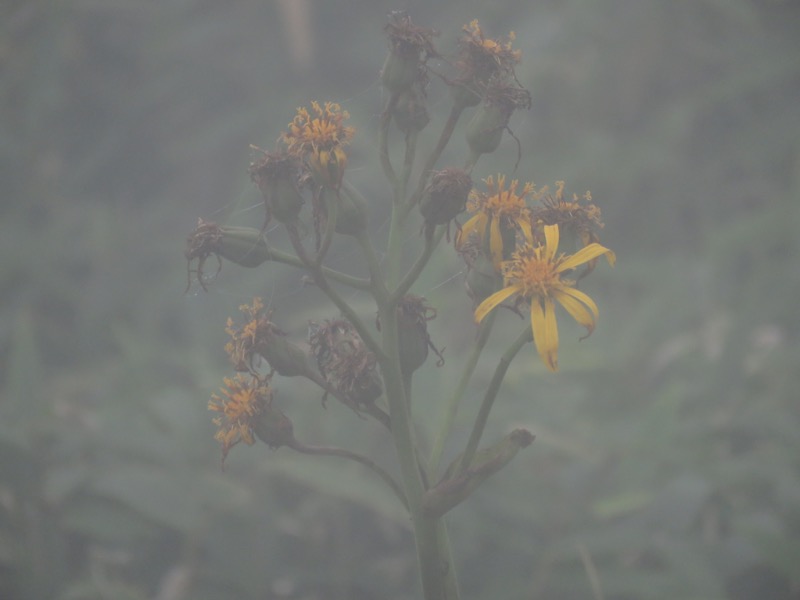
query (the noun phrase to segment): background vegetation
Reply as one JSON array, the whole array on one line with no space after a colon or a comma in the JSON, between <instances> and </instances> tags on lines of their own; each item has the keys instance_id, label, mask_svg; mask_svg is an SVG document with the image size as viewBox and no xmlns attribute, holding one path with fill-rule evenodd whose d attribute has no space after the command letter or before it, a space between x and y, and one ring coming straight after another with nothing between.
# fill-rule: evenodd
<instances>
[{"instance_id":1,"label":"background vegetation","mask_svg":"<svg viewBox=\"0 0 800 600\"><path fill-rule=\"evenodd\" d=\"M416 23L442 29L439 48L449 48L463 24L477 17L491 36L515 30L524 59L517 76L532 91L533 109L511 119L523 153L516 177L542 185L566 178L568 193L591 190L607 221L602 240L619 255L616 269L599 268L588 287L601 309L598 331L585 343L563 322L560 374L546 374L531 348L512 367L488 433L500 434L521 423L538 435L535 443L449 517L465 598L745 599L798 597L800 553L800 353L797 299L800 295L800 6L791 0L656 0L448 2L325 2L72 0L68 2L11 0L0 4L0 595L9 599L413 599L418 593L409 531L392 497L358 467L265 448L235 448L223 473L205 402L229 369L223 349L225 319L257 292L273 305L277 322L302 337L309 319L335 316L295 273L272 265L252 273L227 264L207 294L185 289L184 239L198 218L259 225L264 217L246 171L251 143L268 148L301 103L331 99L350 111L358 131L348 171L374 201L371 225L380 233L387 199L375 158L385 14L406 7ZM446 367L426 366L421 378L423 422L433 422L471 327L458 261L447 248L418 288L440 312L430 329L436 343L448 345ZM303 442L350 444L393 466L388 440L337 404L321 409L317 391L294 384L278 390ZM508 136L498 153L477 165L477 178L513 168L517 148ZM464 436L490 373L487 362L462 410ZM445 92L432 86L433 131L449 107ZM356 253L346 239L334 247L334 259L346 265ZM462 161L456 144L447 159Z\"/></svg>"}]
</instances>

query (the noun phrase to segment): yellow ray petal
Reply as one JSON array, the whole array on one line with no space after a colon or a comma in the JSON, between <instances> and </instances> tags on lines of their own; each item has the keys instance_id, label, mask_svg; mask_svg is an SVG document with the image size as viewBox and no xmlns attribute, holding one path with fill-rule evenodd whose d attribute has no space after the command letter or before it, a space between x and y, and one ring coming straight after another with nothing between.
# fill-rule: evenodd
<instances>
[{"instance_id":1,"label":"yellow ray petal","mask_svg":"<svg viewBox=\"0 0 800 600\"><path fill-rule=\"evenodd\" d=\"M559 229L558 225L550 225L544 227L545 243L544 258L549 261L553 260L557 251L559 243Z\"/></svg>"},{"instance_id":2,"label":"yellow ray petal","mask_svg":"<svg viewBox=\"0 0 800 600\"><path fill-rule=\"evenodd\" d=\"M556 267L556 272L562 272L571 269L602 255L606 254L610 264L614 264L615 260L615 256L612 251L597 243L593 243L584 247L574 254L568 257Z\"/></svg>"},{"instance_id":3,"label":"yellow ray petal","mask_svg":"<svg viewBox=\"0 0 800 600\"><path fill-rule=\"evenodd\" d=\"M558 334L553 301L546 297L544 309L539 301L535 298L531 303L531 324L535 343L540 356L547 367L550 371L555 372L558 368L557 361L558 339Z\"/></svg>"},{"instance_id":4,"label":"yellow ray petal","mask_svg":"<svg viewBox=\"0 0 800 600\"><path fill-rule=\"evenodd\" d=\"M575 288L567 286L563 286L557 289L560 293L571 297L584 304L592 312L595 322L599 315L598 308L594 301L585 293Z\"/></svg>"},{"instance_id":5,"label":"yellow ray petal","mask_svg":"<svg viewBox=\"0 0 800 600\"><path fill-rule=\"evenodd\" d=\"M595 317L585 308L583 304L571 295L565 290L554 290L553 295L571 316L580 324L587 328L588 332L587 335L591 334L595 326Z\"/></svg>"},{"instance_id":6,"label":"yellow ray petal","mask_svg":"<svg viewBox=\"0 0 800 600\"><path fill-rule=\"evenodd\" d=\"M518 287L512 285L494 293L485 299L480 304L475 311L474 318L476 323L480 323L487 314L498 305L518 291Z\"/></svg>"},{"instance_id":7,"label":"yellow ray petal","mask_svg":"<svg viewBox=\"0 0 800 600\"><path fill-rule=\"evenodd\" d=\"M491 221L489 238L491 256L494 267L498 272L500 269L500 264L503 259L503 241L500 226L500 222L499 218L495 216Z\"/></svg>"}]
</instances>

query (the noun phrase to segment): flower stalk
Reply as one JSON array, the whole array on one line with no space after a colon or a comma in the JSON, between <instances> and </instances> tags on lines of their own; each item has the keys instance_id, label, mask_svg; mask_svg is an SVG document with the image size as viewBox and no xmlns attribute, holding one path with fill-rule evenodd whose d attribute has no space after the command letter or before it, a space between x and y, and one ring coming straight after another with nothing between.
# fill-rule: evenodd
<instances>
[{"instance_id":1,"label":"flower stalk","mask_svg":"<svg viewBox=\"0 0 800 600\"><path fill-rule=\"evenodd\" d=\"M260 298L240 307L246 318L240 326L229 318L226 329L231 338L225 348L237 373L210 400L224 460L235 445L265 444L310 456L338 456L358 463L386 484L410 517L423 592L425 600L459 600L454 557L443 518L533 441L533 434L523 429L513 430L489 446L479 445L506 375L518 352L532 340L548 371L556 371L559 341L555 317L556 303L591 333L598 319L598 305L569 277L578 266L586 265L579 279L591 273L601 255L614 264L614 253L599 243L600 213L588 194L565 201L563 182L558 182L554 196L501 174L484 178L485 192L474 187L472 175L480 156L497 149L516 109L529 107L531 98L513 72L522 54L513 48L514 34L501 39L488 38L476 20L464 27L453 75L435 74L426 61L441 57L432 42L437 32L414 25L406 13L395 12L386 28L390 50L379 77L389 96L380 117L377 161L391 196L388 234L370 234L368 212L381 198L366 198L345 176L356 129L346 124L350 114L334 101L299 107L271 153L253 146L256 156L249 173L263 200L265 219L261 229L200 221L187 242L188 283L195 281L205 290L210 279L202 270L212 255L221 269L224 261L252 270L276 262L298 268L339 314L310 321L308 335L282 329L273 321L285 306L267 312ZM464 301L473 313L463 326L476 328L471 352L464 358L451 392L443 397L440 422L429 455L414 418L413 401L438 401L418 391L413 379L422 369L449 368L428 324L438 312L415 288L435 255L466 260ZM295 439L291 406L279 406L277 390L300 377L319 386L323 398L334 397L361 418L355 423L377 422L398 459L394 473L362 452L326 444L306 444ZM494 323L502 318L500 306L531 320L501 356L486 390L466 444L441 477L436 477L448 448L457 411L467 397ZM425 102L432 73L452 89L453 104L431 152L418 165L417 142L432 119ZM468 167L436 166L454 137L461 115L473 110L461 148ZM343 272L327 265L337 245L350 243L361 255L367 274ZM287 235L289 251L268 245L264 232L273 218ZM399 170L393 165L389 139L398 130L406 143ZM341 288L369 295L374 306L367 312L353 305ZM582 246L572 255L557 252L561 232L574 236ZM408 253L409 239L419 250Z\"/></svg>"}]
</instances>

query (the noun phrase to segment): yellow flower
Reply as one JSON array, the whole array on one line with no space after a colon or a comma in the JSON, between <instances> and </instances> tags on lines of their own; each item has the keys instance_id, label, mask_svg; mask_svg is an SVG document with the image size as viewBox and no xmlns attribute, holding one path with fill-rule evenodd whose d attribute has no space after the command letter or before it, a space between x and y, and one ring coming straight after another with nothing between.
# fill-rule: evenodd
<instances>
[{"instance_id":1,"label":"yellow flower","mask_svg":"<svg viewBox=\"0 0 800 600\"><path fill-rule=\"evenodd\" d=\"M347 156L342 147L352 140L355 130L342 123L349 118L349 112L341 110L339 103L327 102L322 106L314 100L311 104L313 115L304 107L299 107L293 120L288 126L290 131L282 133L282 139L287 145L288 152L306 159L320 182L334 189L339 188L347 162Z\"/></svg>"},{"instance_id":2,"label":"yellow flower","mask_svg":"<svg viewBox=\"0 0 800 600\"><path fill-rule=\"evenodd\" d=\"M237 374L235 378L224 378L225 387L221 388L222 395L213 394L208 406L209 410L219 412L219 416L213 418L213 423L219 427L214 437L222 444L223 454L223 461L232 447L242 441L248 445L254 444L253 430L257 418L271 402L272 394L270 387L255 377L247 377Z\"/></svg>"},{"instance_id":3,"label":"yellow flower","mask_svg":"<svg viewBox=\"0 0 800 600\"><path fill-rule=\"evenodd\" d=\"M514 247L517 232L521 232L528 240L532 239L531 224L531 213L526 203L526 198L535 190L532 182L526 183L521 191L517 192L519 180L512 180L509 188L505 189L505 176L498 173L496 185L492 175L484 180L487 186L488 194L472 191L467 207L469 211L475 213L462 227L456 238L456 250L460 249L463 243L475 232L481 243L485 244L487 237L489 250L493 264L498 271L504 258L504 248Z\"/></svg>"},{"instance_id":4,"label":"yellow flower","mask_svg":"<svg viewBox=\"0 0 800 600\"><path fill-rule=\"evenodd\" d=\"M594 301L587 295L574 287L574 281L561 277L568 271L604 254L613 266L616 257L612 251L596 243L591 243L572 255L556 254L559 242L559 225L544 226L545 244L534 247L528 243L515 252L510 260L502 262L502 270L506 287L485 299L475 310L475 321L480 323L487 314L505 300L516 294L516 304L530 303L531 326L534 340L538 351L547 368L553 372L557 370L558 335L554 300L558 301L577 322L587 328L589 336L593 331L598 314L598 309Z\"/></svg>"}]
</instances>

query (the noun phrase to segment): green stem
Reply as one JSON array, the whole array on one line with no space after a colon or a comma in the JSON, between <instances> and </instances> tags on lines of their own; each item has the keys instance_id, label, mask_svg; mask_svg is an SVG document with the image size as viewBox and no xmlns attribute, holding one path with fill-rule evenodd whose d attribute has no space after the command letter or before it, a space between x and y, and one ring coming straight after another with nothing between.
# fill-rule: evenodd
<instances>
[{"instance_id":1,"label":"green stem","mask_svg":"<svg viewBox=\"0 0 800 600\"><path fill-rule=\"evenodd\" d=\"M336 191L337 198L333 202L328 202L328 212L325 229L320 247L314 259L314 268L319 269L330 247L335 230L340 200Z\"/></svg>"},{"instance_id":2,"label":"green stem","mask_svg":"<svg viewBox=\"0 0 800 600\"><path fill-rule=\"evenodd\" d=\"M426 516L422 509L422 498L425 491L423 476L417 457L413 429L398 356L398 329L396 309L393 304L382 304L379 313L383 338L384 358L380 361L392 422L392 434L401 470L403 483L410 510L425 600L449 599L447 590L454 587L446 582L450 568L439 532L439 519Z\"/></svg>"},{"instance_id":3,"label":"green stem","mask_svg":"<svg viewBox=\"0 0 800 600\"><path fill-rule=\"evenodd\" d=\"M445 444L453 425L460 402L487 341L497 312L492 311L480 324L472 351L467 360L456 388L448 399L444 409L444 413L441 426L435 439L429 462L430 474L435 477L441 458Z\"/></svg>"},{"instance_id":4,"label":"green stem","mask_svg":"<svg viewBox=\"0 0 800 600\"><path fill-rule=\"evenodd\" d=\"M405 198L407 186L412 173L418 135L418 131L411 131L406 136L406 146L401 184L400 197Z\"/></svg>"},{"instance_id":5,"label":"green stem","mask_svg":"<svg viewBox=\"0 0 800 600\"><path fill-rule=\"evenodd\" d=\"M356 277L322 266L321 270L324 276L330 280L335 281L356 289L367 291L371 290L371 284L370 280ZM292 266L299 268L306 268L305 264L298 256L292 255L268 246L269 260Z\"/></svg>"},{"instance_id":6,"label":"green stem","mask_svg":"<svg viewBox=\"0 0 800 600\"><path fill-rule=\"evenodd\" d=\"M454 477L461 475L469 467L477 449L494 402L499 391L500 386L513 359L523 346L532 340L532 330L527 326L501 357L496 368L485 395L471 433L465 450Z\"/></svg>"},{"instance_id":7,"label":"green stem","mask_svg":"<svg viewBox=\"0 0 800 600\"><path fill-rule=\"evenodd\" d=\"M454 104L449 115L436 146L427 159L425 163L415 192L410 203L412 205L416 204L421 197L427 183L428 177L450 139L457 123L464 109L462 105Z\"/></svg>"},{"instance_id":8,"label":"green stem","mask_svg":"<svg viewBox=\"0 0 800 600\"><path fill-rule=\"evenodd\" d=\"M384 172L396 194L395 200L399 201L400 198L399 193L400 190L399 181L389 158L388 144L389 130L391 122L391 115L399 99L399 93L392 93L381 116L380 130L379 153L381 165Z\"/></svg>"},{"instance_id":9,"label":"green stem","mask_svg":"<svg viewBox=\"0 0 800 600\"><path fill-rule=\"evenodd\" d=\"M385 470L370 459L354 452L344 449L333 447L306 445L296 440L289 445L289 447L301 453L313 455L317 455L336 456L349 459L359 463L367 467L377 474L392 490L401 502L404 507L408 509L408 503L404 493L396 481Z\"/></svg>"},{"instance_id":10,"label":"green stem","mask_svg":"<svg viewBox=\"0 0 800 600\"><path fill-rule=\"evenodd\" d=\"M354 235L361 248L367 263L370 276L372 293L378 303L385 302L389 295L388 291L385 284L380 263L373 246L366 231L366 230Z\"/></svg>"},{"instance_id":11,"label":"green stem","mask_svg":"<svg viewBox=\"0 0 800 600\"><path fill-rule=\"evenodd\" d=\"M437 232L434 235L425 237L425 245L423 251L395 290L392 295L392 300L396 301L406 294L428 262L433 252L441 240L446 230L446 227L439 227Z\"/></svg>"}]
</instances>

